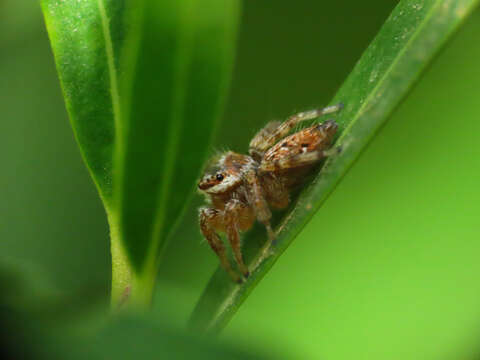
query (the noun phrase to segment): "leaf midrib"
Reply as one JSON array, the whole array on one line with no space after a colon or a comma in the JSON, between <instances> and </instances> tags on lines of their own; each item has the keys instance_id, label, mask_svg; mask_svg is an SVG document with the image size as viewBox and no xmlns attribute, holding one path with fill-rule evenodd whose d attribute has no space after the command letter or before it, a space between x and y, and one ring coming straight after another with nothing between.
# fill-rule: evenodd
<instances>
[{"instance_id":1,"label":"leaf midrib","mask_svg":"<svg viewBox=\"0 0 480 360\"><path fill-rule=\"evenodd\" d=\"M113 43L110 30L110 22L108 18L104 2L104 0L97 0L101 21L102 26L102 30L104 38L108 72L109 74L110 90L114 123L116 129L119 129L121 118L121 108L117 74L114 57Z\"/></svg>"}]
</instances>

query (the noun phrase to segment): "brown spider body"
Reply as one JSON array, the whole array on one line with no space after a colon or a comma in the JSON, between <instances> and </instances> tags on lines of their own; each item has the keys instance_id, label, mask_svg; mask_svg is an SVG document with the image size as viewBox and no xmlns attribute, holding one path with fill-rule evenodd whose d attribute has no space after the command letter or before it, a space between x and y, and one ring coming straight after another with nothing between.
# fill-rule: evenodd
<instances>
[{"instance_id":1,"label":"brown spider body","mask_svg":"<svg viewBox=\"0 0 480 360\"><path fill-rule=\"evenodd\" d=\"M231 266L227 258L225 246L218 235L217 231L226 233L234 254L237 265L246 278L250 274L243 260L240 245L240 232L250 229L256 220L264 224L271 243L275 236L270 225L271 213L269 208L282 209L289 205L291 188L301 182L309 170L322 159L326 157L337 129L337 124L332 120L306 128L288 136L289 132L301 121L311 119L340 110L341 104L322 109L296 114L283 123L274 122L266 125L251 141L249 155L244 155L232 152L226 152L215 162L198 184L199 189L207 195L211 207L200 209L200 226L202 233L219 258L222 266L229 273L233 280L238 282L242 280Z\"/></svg>"}]
</instances>

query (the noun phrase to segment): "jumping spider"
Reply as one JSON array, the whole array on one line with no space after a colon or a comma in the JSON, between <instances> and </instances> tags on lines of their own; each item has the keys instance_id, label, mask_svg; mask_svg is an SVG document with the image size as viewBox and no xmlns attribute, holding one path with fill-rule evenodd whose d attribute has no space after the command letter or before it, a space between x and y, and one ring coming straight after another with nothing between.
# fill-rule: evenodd
<instances>
[{"instance_id":1,"label":"jumping spider","mask_svg":"<svg viewBox=\"0 0 480 360\"><path fill-rule=\"evenodd\" d=\"M334 120L329 120L299 131L289 136L290 131L302 121L314 119L341 110L342 104L295 114L282 123L278 122L269 123L257 133L250 143L248 156L232 152L226 152L213 164L198 184L198 188L208 196L211 207L200 208L199 221L202 234L219 258L222 266L235 282L242 282L240 276L233 270L227 257L225 246L216 231L225 232L232 249L238 267L245 278L249 276L249 271L243 260L240 243L240 232L250 229L256 219L264 225L268 234L269 244L274 240L275 236L270 224L271 214L269 206L275 209L285 209L289 203L291 189L303 179L308 171L320 160L329 155L329 149L338 126Z\"/></svg>"}]
</instances>

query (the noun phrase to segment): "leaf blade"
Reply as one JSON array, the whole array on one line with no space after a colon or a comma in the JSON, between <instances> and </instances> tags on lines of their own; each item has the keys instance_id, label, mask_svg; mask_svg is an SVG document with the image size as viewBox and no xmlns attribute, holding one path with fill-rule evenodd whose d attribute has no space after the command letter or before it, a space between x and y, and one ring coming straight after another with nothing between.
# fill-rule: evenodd
<instances>
[{"instance_id":1,"label":"leaf blade","mask_svg":"<svg viewBox=\"0 0 480 360\"><path fill-rule=\"evenodd\" d=\"M111 92L111 74L108 68L109 56L113 55L106 52L104 29L105 24L102 20L96 0L92 0L81 2L58 2L51 0L42 0L41 4L54 55L57 68L71 124L82 155L107 210L111 210L112 186L112 158L115 134L114 123L114 111Z\"/></svg>"},{"instance_id":2,"label":"leaf blade","mask_svg":"<svg viewBox=\"0 0 480 360\"><path fill-rule=\"evenodd\" d=\"M122 89L125 115L120 126L115 166L117 170L115 181L120 233L135 272L146 281L152 282L159 259L173 228L182 214L190 197L221 113L232 68L235 41L239 12L239 2L235 0L222 1L218 0L199 1L191 0L181 2L170 0L161 2L146 0L136 16L141 27L134 29L130 44L130 59L126 58L124 79L132 79L130 84L127 80Z\"/></svg>"},{"instance_id":3,"label":"leaf blade","mask_svg":"<svg viewBox=\"0 0 480 360\"><path fill-rule=\"evenodd\" d=\"M322 204L354 162L382 124L411 88L440 47L465 19L479 1L426 1L422 3L404 0L394 10L375 39L362 56L352 72L334 98L332 104L342 102L347 106L337 117L341 134L336 144L342 147L341 154L328 159L312 184L303 191L293 209L282 221L277 231L278 244L271 255L259 252L258 244L265 236L263 230L255 231L248 235L246 245L247 259L254 257L250 264L251 276L243 285L233 285L221 268L217 269L191 315L189 326L201 331L218 332L225 326L254 288Z\"/></svg>"}]
</instances>

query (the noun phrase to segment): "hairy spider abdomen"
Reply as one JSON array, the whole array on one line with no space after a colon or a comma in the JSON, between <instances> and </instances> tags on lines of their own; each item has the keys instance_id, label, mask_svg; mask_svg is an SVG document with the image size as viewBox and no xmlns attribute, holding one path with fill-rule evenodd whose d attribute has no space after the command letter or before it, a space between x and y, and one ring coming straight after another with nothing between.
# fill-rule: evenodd
<instances>
[{"instance_id":1,"label":"hairy spider abdomen","mask_svg":"<svg viewBox=\"0 0 480 360\"><path fill-rule=\"evenodd\" d=\"M337 124L333 121L326 121L326 122L304 129L285 138L276 144L266 152L262 160L263 162L270 161L275 161L302 154L319 150L326 150L330 145L333 137L337 129Z\"/></svg>"}]
</instances>

